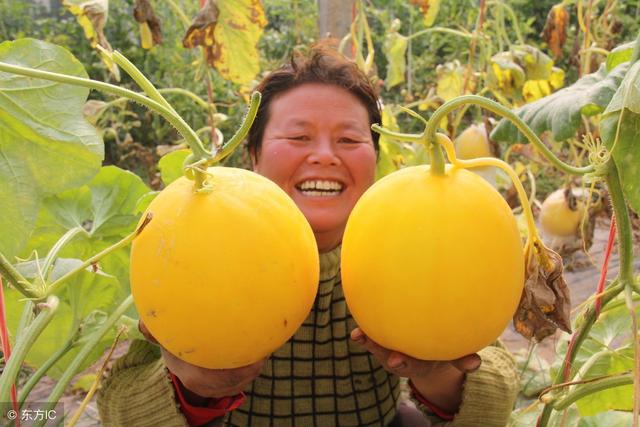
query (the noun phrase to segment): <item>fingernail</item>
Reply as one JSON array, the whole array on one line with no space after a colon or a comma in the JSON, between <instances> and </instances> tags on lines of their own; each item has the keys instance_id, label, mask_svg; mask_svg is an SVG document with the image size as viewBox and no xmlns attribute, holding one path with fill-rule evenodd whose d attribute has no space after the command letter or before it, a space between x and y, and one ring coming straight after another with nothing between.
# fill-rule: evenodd
<instances>
[{"instance_id":1,"label":"fingernail","mask_svg":"<svg viewBox=\"0 0 640 427\"><path fill-rule=\"evenodd\" d=\"M466 367L466 372L470 373L475 371L479 368L481 364L481 360L478 358L469 362Z\"/></svg>"}]
</instances>

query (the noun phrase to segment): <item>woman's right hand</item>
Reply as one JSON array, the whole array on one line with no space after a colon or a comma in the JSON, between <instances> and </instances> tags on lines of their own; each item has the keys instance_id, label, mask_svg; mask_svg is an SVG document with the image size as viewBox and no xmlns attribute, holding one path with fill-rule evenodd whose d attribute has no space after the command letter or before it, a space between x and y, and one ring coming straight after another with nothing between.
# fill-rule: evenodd
<instances>
[{"instance_id":1,"label":"woman's right hand","mask_svg":"<svg viewBox=\"0 0 640 427\"><path fill-rule=\"evenodd\" d=\"M203 405L210 398L220 398L239 394L259 375L267 358L247 366L230 369L208 369L190 364L176 357L161 346L162 355L166 366L180 381L183 393L190 403L196 405ZM151 342L158 343L140 319L139 324L140 332Z\"/></svg>"}]
</instances>

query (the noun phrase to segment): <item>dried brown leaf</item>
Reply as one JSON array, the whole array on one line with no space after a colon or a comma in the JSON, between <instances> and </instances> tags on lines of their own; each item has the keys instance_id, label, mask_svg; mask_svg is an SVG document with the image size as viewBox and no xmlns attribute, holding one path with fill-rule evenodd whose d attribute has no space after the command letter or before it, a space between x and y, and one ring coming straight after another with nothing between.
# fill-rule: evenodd
<instances>
[{"instance_id":1,"label":"dried brown leaf","mask_svg":"<svg viewBox=\"0 0 640 427\"><path fill-rule=\"evenodd\" d=\"M513 319L515 330L528 339L534 338L538 342L551 335L559 328L566 332L571 332L570 317L570 294L569 289L563 277L563 269L562 258L555 252L547 248L541 244L537 244L535 249L540 252L528 256L528 263L526 269L526 280L521 300ZM548 258L546 268L541 261L541 256Z\"/></svg>"},{"instance_id":2,"label":"dried brown leaf","mask_svg":"<svg viewBox=\"0 0 640 427\"><path fill-rule=\"evenodd\" d=\"M218 21L219 11L217 6L215 0L207 0L200 11L197 14L183 39L183 46L186 48L193 48L197 46L202 46L205 51L205 56L208 64L213 67L215 56L218 55L214 35L215 27Z\"/></svg>"},{"instance_id":3,"label":"dried brown leaf","mask_svg":"<svg viewBox=\"0 0 640 427\"><path fill-rule=\"evenodd\" d=\"M149 49L154 46L162 43L161 24L148 0L136 0L134 8L134 17L140 25L141 31L142 48Z\"/></svg>"},{"instance_id":4,"label":"dried brown leaf","mask_svg":"<svg viewBox=\"0 0 640 427\"><path fill-rule=\"evenodd\" d=\"M562 4L556 4L549 11L542 35L553 53L555 59L562 57L562 49L566 41L567 35L567 29L569 21L569 15L564 5Z\"/></svg>"}]
</instances>

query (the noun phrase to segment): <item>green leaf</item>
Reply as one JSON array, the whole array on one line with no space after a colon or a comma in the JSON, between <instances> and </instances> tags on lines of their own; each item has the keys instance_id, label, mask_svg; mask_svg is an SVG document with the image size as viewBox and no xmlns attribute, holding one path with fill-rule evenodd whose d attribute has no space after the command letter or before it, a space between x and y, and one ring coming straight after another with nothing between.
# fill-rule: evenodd
<instances>
[{"instance_id":1,"label":"green leaf","mask_svg":"<svg viewBox=\"0 0 640 427\"><path fill-rule=\"evenodd\" d=\"M604 114L614 113L624 108L628 109L634 113L640 114L640 62L636 62L628 71L607 107Z\"/></svg>"},{"instance_id":2,"label":"green leaf","mask_svg":"<svg viewBox=\"0 0 640 427\"><path fill-rule=\"evenodd\" d=\"M580 126L582 116L591 116L602 112L609 103L625 75L629 65L625 63L618 66L609 74L603 64L597 72L585 76L572 85L556 92L546 97L517 109L515 113L529 125L536 134L540 135L544 132L551 131L555 141L562 141L572 137ZM525 138L509 120L502 119L492 132L491 139L506 143L527 142Z\"/></svg>"},{"instance_id":3,"label":"green leaf","mask_svg":"<svg viewBox=\"0 0 640 427\"><path fill-rule=\"evenodd\" d=\"M81 391L87 393L91 388L95 382L97 378L97 374L93 373L89 373L81 376L74 382L72 387L72 391Z\"/></svg>"},{"instance_id":4,"label":"green leaf","mask_svg":"<svg viewBox=\"0 0 640 427\"><path fill-rule=\"evenodd\" d=\"M191 152L191 150L185 149L173 151L163 156L159 161L158 166L160 170L162 182L166 186L175 180L184 175L183 170L183 164L186 158Z\"/></svg>"},{"instance_id":5,"label":"green leaf","mask_svg":"<svg viewBox=\"0 0 640 427\"><path fill-rule=\"evenodd\" d=\"M610 427L627 427L631 425L633 416L631 412L607 411L608 412L603 412L591 417L582 417L578 423L578 427L599 427L603 426Z\"/></svg>"},{"instance_id":6,"label":"green leaf","mask_svg":"<svg viewBox=\"0 0 640 427\"><path fill-rule=\"evenodd\" d=\"M72 331L76 331L78 326L82 325L82 329L78 338L80 340L93 333L106 318L106 314L114 309L119 301L117 296L120 286L116 278L103 273L84 270L69 280L68 286L60 293L60 304L53 319L28 353L26 363L36 368L42 365L70 336ZM10 331L13 333L19 321L24 305L23 297L17 291L7 288L5 292L7 312L7 320ZM76 347L72 349L49 371L48 375L57 378L62 374L79 349ZM113 338L113 333L103 340L102 344L94 349L92 356L84 363L85 368L98 359ZM79 265L81 261L77 260L62 259L56 262L56 267L60 274L71 266ZM23 265L23 271L28 271L28 267ZM62 263L65 265L58 268L57 263Z\"/></svg>"},{"instance_id":7,"label":"green leaf","mask_svg":"<svg viewBox=\"0 0 640 427\"><path fill-rule=\"evenodd\" d=\"M406 60L405 56L408 45L408 39L398 32L400 25L400 21L396 19L393 23L389 31L385 36L383 47L383 51L387 60L387 72L385 80L385 87L390 88L402 83L405 81L406 65Z\"/></svg>"},{"instance_id":8,"label":"green leaf","mask_svg":"<svg viewBox=\"0 0 640 427\"><path fill-rule=\"evenodd\" d=\"M606 61L606 65L607 71L610 71L616 67L620 64L626 62L630 60L632 55L634 44L636 42L628 42L613 49L607 56Z\"/></svg>"},{"instance_id":9,"label":"green leaf","mask_svg":"<svg viewBox=\"0 0 640 427\"><path fill-rule=\"evenodd\" d=\"M615 308L603 311L578 352L574 365L574 371L586 368L582 367L588 360L591 365L580 379L586 379L619 373L633 369L634 363L633 350L629 338L629 332L632 328L631 318L627 307L623 304ZM579 400L576 404L581 416L590 416L613 409L629 410L633 407L632 396L632 385L604 390L587 396ZM618 298L615 302L622 302L624 299Z\"/></svg>"},{"instance_id":10,"label":"green leaf","mask_svg":"<svg viewBox=\"0 0 640 427\"><path fill-rule=\"evenodd\" d=\"M636 213L640 213L640 167L640 144L638 140L638 135L640 135L640 114L635 113L626 109L605 115L601 121L600 126L601 138L611 152L619 173L623 192L630 206ZM618 127L618 123L622 113L622 120L617 141L615 143Z\"/></svg>"},{"instance_id":11,"label":"green leaf","mask_svg":"<svg viewBox=\"0 0 640 427\"><path fill-rule=\"evenodd\" d=\"M65 232L74 227L81 226L87 230L88 235L79 235L62 250L60 256L86 259L120 240L133 231L140 217L140 200L147 198L150 191L140 178L132 173L113 166L107 166L102 168L96 177L87 185L52 196L45 200L39 216L34 234L23 254L25 258L34 250L41 254L45 254ZM127 294L128 278L128 246L112 253L100 261L100 266L103 271L116 276L122 285L121 296Z\"/></svg>"},{"instance_id":12,"label":"green leaf","mask_svg":"<svg viewBox=\"0 0 640 427\"><path fill-rule=\"evenodd\" d=\"M105 148L99 134L82 116L82 107L89 93L89 89L0 72L0 183L0 204L2 211L0 218L0 251L10 259L19 252L33 230L41 201L45 197L82 184L98 172ZM0 61L18 65L87 78L84 68L67 50L51 44L30 39L0 43Z\"/></svg>"}]
</instances>

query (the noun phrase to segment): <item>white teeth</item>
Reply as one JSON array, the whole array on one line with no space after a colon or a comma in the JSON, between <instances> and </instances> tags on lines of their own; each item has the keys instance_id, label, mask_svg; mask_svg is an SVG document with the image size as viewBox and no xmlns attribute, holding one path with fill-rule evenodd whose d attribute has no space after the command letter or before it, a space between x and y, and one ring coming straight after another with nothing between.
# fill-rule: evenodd
<instances>
[{"instance_id":1,"label":"white teeth","mask_svg":"<svg viewBox=\"0 0 640 427\"><path fill-rule=\"evenodd\" d=\"M325 190L323 191L314 191L317 192L325 192L327 191L332 192L337 191L341 191L343 187L341 183L335 181L319 180L309 180L302 183L298 185L299 189L304 190Z\"/></svg>"}]
</instances>

